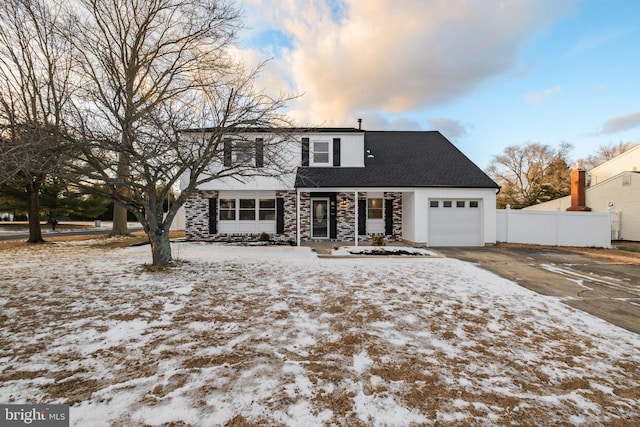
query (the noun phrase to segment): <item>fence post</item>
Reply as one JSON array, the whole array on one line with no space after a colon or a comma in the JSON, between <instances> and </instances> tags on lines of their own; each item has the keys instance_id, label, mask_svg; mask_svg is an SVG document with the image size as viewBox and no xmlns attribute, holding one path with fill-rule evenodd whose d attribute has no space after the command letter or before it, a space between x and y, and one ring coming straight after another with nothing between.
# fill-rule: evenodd
<instances>
[{"instance_id":1,"label":"fence post","mask_svg":"<svg viewBox=\"0 0 640 427\"><path fill-rule=\"evenodd\" d=\"M555 246L559 246L560 244L560 232L561 228L560 226L561 214L561 210L559 206L556 210L555 223Z\"/></svg>"},{"instance_id":2,"label":"fence post","mask_svg":"<svg viewBox=\"0 0 640 427\"><path fill-rule=\"evenodd\" d=\"M510 204L507 204L506 207L506 217L505 221L506 229L506 234L505 238L507 244L508 243L510 242L509 234L510 236L509 227L510 227L509 222L510 211L511 209Z\"/></svg>"}]
</instances>

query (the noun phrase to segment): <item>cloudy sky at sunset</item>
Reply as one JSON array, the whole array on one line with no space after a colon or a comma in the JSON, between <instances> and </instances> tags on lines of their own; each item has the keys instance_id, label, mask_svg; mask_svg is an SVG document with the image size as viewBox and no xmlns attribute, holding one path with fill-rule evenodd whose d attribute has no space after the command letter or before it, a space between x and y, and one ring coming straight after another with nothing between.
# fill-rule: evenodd
<instances>
[{"instance_id":1,"label":"cloudy sky at sunset","mask_svg":"<svg viewBox=\"0 0 640 427\"><path fill-rule=\"evenodd\" d=\"M357 118L363 118L363 128L369 130L439 130L483 169L508 145L534 142L555 145L565 141L573 144L572 158L585 157L601 145L623 141L640 142L640 0L239 0L236 4L242 8L247 28L239 33L240 54L248 65L270 59L258 83L274 93L281 91L301 95L290 107L290 114L300 126L357 126Z\"/></svg>"}]
</instances>

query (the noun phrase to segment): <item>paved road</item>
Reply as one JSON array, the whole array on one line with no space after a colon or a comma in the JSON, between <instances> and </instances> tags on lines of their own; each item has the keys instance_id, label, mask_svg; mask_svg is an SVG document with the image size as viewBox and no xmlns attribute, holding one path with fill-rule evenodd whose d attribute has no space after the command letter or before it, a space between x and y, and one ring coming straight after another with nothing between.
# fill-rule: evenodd
<instances>
[{"instance_id":1,"label":"paved road","mask_svg":"<svg viewBox=\"0 0 640 427\"><path fill-rule=\"evenodd\" d=\"M631 265L558 250L486 247L484 248L438 248L437 251L448 257L472 262L503 277L541 294L559 297L568 305L594 315L633 332L640 334L640 265Z\"/></svg>"}]
</instances>

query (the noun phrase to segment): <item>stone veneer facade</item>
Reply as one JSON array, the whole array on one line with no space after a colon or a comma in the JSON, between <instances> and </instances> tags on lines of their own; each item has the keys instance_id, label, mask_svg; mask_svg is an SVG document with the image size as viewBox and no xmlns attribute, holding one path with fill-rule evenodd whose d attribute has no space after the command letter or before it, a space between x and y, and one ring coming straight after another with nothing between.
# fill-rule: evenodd
<instances>
[{"instance_id":1,"label":"stone veneer facade","mask_svg":"<svg viewBox=\"0 0 640 427\"><path fill-rule=\"evenodd\" d=\"M213 234L209 234L209 198L218 198L218 191L212 190L198 190L188 198L185 204L186 219L185 230L185 236L187 240L200 240L209 241L232 242L257 241L260 234L246 234L242 233L230 234L223 233ZM276 198L284 198L284 234L271 234L269 239L273 241L292 242L296 241L296 191L277 191Z\"/></svg>"},{"instance_id":2,"label":"stone veneer facade","mask_svg":"<svg viewBox=\"0 0 640 427\"><path fill-rule=\"evenodd\" d=\"M186 220L186 240L224 241L228 242L253 241L258 240L258 234L209 234L209 198L218 198L218 192L213 190L198 190L185 202ZM337 192L336 220L337 226L335 241L353 241L356 222L354 196L354 192ZM284 198L284 233L270 236L271 240L296 242L296 190L276 191L276 198ZM392 235L385 236L385 239L394 241L402 239L402 192L384 192L384 200L393 200L393 222ZM312 193L306 192L300 192L300 219L301 241L311 241L310 232L310 209ZM366 192L359 192L359 200L366 200ZM372 234L358 237L364 239L370 239Z\"/></svg>"},{"instance_id":3,"label":"stone veneer facade","mask_svg":"<svg viewBox=\"0 0 640 427\"><path fill-rule=\"evenodd\" d=\"M185 236L187 240L213 240L215 235L209 234L209 198L218 198L218 192L211 190L197 190L185 201Z\"/></svg>"},{"instance_id":4,"label":"stone veneer facade","mask_svg":"<svg viewBox=\"0 0 640 427\"><path fill-rule=\"evenodd\" d=\"M311 211L311 200L310 193L306 192L300 192L300 229L301 241L310 241L311 226L310 228L311 221L310 217Z\"/></svg>"},{"instance_id":5,"label":"stone veneer facade","mask_svg":"<svg viewBox=\"0 0 640 427\"><path fill-rule=\"evenodd\" d=\"M276 198L284 198L284 232L282 235L278 235L275 240L282 240L292 242L296 242L296 214L297 216L296 207L296 190L292 190L288 191L276 191Z\"/></svg>"},{"instance_id":6,"label":"stone veneer facade","mask_svg":"<svg viewBox=\"0 0 640 427\"><path fill-rule=\"evenodd\" d=\"M337 209L336 213L337 225L337 241L354 241L354 234L356 221L355 212L354 193L346 192L339 192L337 195ZM359 198L363 198L360 195Z\"/></svg>"},{"instance_id":7,"label":"stone veneer facade","mask_svg":"<svg viewBox=\"0 0 640 427\"><path fill-rule=\"evenodd\" d=\"M385 237L391 240L397 241L402 240L402 192L384 192L384 200L393 200L393 214L392 231L392 235Z\"/></svg>"}]
</instances>

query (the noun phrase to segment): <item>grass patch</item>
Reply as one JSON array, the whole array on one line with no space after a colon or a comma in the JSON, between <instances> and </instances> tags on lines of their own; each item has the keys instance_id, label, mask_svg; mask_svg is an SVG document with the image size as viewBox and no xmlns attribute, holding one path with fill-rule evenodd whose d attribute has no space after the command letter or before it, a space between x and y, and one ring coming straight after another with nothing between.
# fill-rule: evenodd
<instances>
[{"instance_id":1,"label":"grass patch","mask_svg":"<svg viewBox=\"0 0 640 427\"><path fill-rule=\"evenodd\" d=\"M640 245L635 246L627 245L616 245L615 248L622 251L632 252L636 253L640 253Z\"/></svg>"}]
</instances>

